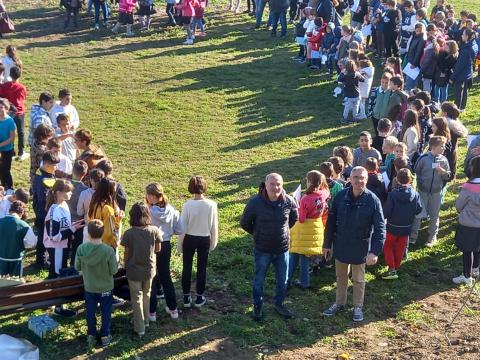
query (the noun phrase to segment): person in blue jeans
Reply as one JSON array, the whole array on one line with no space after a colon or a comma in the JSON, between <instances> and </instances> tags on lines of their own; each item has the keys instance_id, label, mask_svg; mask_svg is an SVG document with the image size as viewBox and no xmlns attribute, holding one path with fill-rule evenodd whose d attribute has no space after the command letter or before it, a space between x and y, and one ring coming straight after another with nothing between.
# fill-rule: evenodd
<instances>
[{"instance_id":1,"label":"person in blue jeans","mask_svg":"<svg viewBox=\"0 0 480 360\"><path fill-rule=\"evenodd\" d=\"M87 226L87 231L85 235L86 242L78 247L75 263L75 267L78 271L82 271L85 291L86 318L87 324L87 342L89 347L93 347L97 342L96 315L97 304L100 303L101 319L102 322L99 334L102 347L110 344L111 340L110 330L113 299L112 293L114 286L114 282L113 275L117 273L118 267L115 252L112 247L102 243L102 238L104 231L104 225L102 221L94 219L90 221Z\"/></svg>"},{"instance_id":2,"label":"person in blue jeans","mask_svg":"<svg viewBox=\"0 0 480 360\"><path fill-rule=\"evenodd\" d=\"M289 0L271 0L270 4L271 20L272 29L271 36L274 37L276 36L278 24L280 21L281 29L281 33L280 37L285 39L287 30L287 21L286 17L289 6Z\"/></svg>"},{"instance_id":3,"label":"person in blue jeans","mask_svg":"<svg viewBox=\"0 0 480 360\"><path fill-rule=\"evenodd\" d=\"M296 204L293 198L286 194L283 188L283 177L275 172L266 176L265 182L261 184L257 195L253 197L248 201L240 221L241 228L253 236L255 268L253 282L253 319L259 322L262 318L263 297L265 277L271 263L274 267L276 282L276 294L274 298L275 308L278 313L285 318L290 318L294 315L284 304L288 275L290 230L299 218Z\"/></svg>"},{"instance_id":4,"label":"person in blue jeans","mask_svg":"<svg viewBox=\"0 0 480 360\"><path fill-rule=\"evenodd\" d=\"M267 3L267 0L255 0L256 8L255 15L256 19L256 23L255 28L257 29L261 27L263 14L265 7ZM271 27L272 21L272 12L270 12L267 23L267 28Z\"/></svg>"},{"instance_id":5,"label":"person in blue jeans","mask_svg":"<svg viewBox=\"0 0 480 360\"><path fill-rule=\"evenodd\" d=\"M94 10L95 24L94 28L98 30L99 28L100 20L100 9L102 10L103 16L103 25L106 26L108 25L109 13L109 9L107 4L105 0L93 0ZM88 8L87 11L88 13Z\"/></svg>"}]
</instances>

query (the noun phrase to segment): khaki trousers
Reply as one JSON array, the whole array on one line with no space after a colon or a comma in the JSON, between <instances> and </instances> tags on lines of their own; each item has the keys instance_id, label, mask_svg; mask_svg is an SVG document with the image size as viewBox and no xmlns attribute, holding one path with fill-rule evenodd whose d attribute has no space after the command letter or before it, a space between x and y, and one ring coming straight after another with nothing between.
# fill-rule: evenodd
<instances>
[{"instance_id":1,"label":"khaki trousers","mask_svg":"<svg viewBox=\"0 0 480 360\"><path fill-rule=\"evenodd\" d=\"M133 311L134 331L137 333L145 333L145 325L148 321L149 310L150 302L150 295L152 279L141 281L134 281L128 280L129 287Z\"/></svg>"},{"instance_id":2,"label":"khaki trousers","mask_svg":"<svg viewBox=\"0 0 480 360\"><path fill-rule=\"evenodd\" d=\"M352 272L353 292L353 305L356 307L363 307L365 288L365 264L355 265L346 264L336 260L335 263L337 287L336 290L336 305L346 305L347 301L348 276L351 268Z\"/></svg>"}]
</instances>

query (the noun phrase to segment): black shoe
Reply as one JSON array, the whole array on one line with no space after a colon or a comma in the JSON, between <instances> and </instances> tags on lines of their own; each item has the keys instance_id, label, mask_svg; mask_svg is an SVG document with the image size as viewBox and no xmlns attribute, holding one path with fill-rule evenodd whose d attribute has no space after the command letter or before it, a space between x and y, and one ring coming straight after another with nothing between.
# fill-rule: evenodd
<instances>
[{"instance_id":1,"label":"black shoe","mask_svg":"<svg viewBox=\"0 0 480 360\"><path fill-rule=\"evenodd\" d=\"M77 312L69 309L66 309L62 307L55 307L54 314L58 316L69 318L72 318L76 316L77 314Z\"/></svg>"},{"instance_id":2,"label":"black shoe","mask_svg":"<svg viewBox=\"0 0 480 360\"><path fill-rule=\"evenodd\" d=\"M283 305L277 305L279 304L275 305L275 309L279 315L286 319L290 319L293 317L293 313L286 307L282 304Z\"/></svg>"},{"instance_id":3,"label":"black shoe","mask_svg":"<svg viewBox=\"0 0 480 360\"><path fill-rule=\"evenodd\" d=\"M199 308L206 304L206 299L205 297L201 295L197 295L196 302L195 300L194 306L197 308Z\"/></svg>"},{"instance_id":4,"label":"black shoe","mask_svg":"<svg viewBox=\"0 0 480 360\"><path fill-rule=\"evenodd\" d=\"M254 321L261 321L263 316L262 307L262 305L254 305L254 307L252 317Z\"/></svg>"}]
</instances>

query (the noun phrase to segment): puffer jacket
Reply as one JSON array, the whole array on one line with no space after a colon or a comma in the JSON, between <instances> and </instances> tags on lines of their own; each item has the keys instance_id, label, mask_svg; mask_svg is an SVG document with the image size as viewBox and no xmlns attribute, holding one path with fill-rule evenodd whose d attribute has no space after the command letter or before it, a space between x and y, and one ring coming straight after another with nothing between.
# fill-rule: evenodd
<instances>
[{"instance_id":1,"label":"puffer jacket","mask_svg":"<svg viewBox=\"0 0 480 360\"><path fill-rule=\"evenodd\" d=\"M367 189L356 199L353 199L352 190L350 187L339 192L334 201L329 213L325 235L324 244L324 248L331 249L333 245L334 257L341 262L349 264L364 264L369 251L378 256L382 251L385 238L385 223L381 204L379 200L372 192Z\"/></svg>"},{"instance_id":2,"label":"puffer jacket","mask_svg":"<svg viewBox=\"0 0 480 360\"><path fill-rule=\"evenodd\" d=\"M240 222L241 227L248 233L253 235L254 247L259 251L267 253L280 254L288 251L290 238L290 228L294 226L298 219L298 214L297 207L293 198L284 192L280 197L278 201L273 202L269 200L265 188L255 196L250 199L247 204L242 215Z\"/></svg>"},{"instance_id":3,"label":"puffer jacket","mask_svg":"<svg viewBox=\"0 0 480 360\"><path fill-rule=\"evenodd\" d=\"M424 51L423 56L420 62L420 66L422 73L423 78L428 79L433 79L434 77L437 59L438 55L435 54L435 50L433 46L432 42L427 42Z\"/></svg>"},{"instance_id":4,"label":"puffer jacket","mask_svg":"<svg viewBox=\"0 0 480 360\"><path fill-rule=\"evenodd\" d=\"M463 185L459 195L455 203L456 208L459 214L459 224L464 226L476 228L480 228L480 178L476 178L478 179L473 179Z\"/></svg>"},{"instance_id":5,"label":"puffer jacket","mask_svg":"<svg viewBox=\"0 0 480 360\"><path fill-rule=\"evenodd\" d=\"M425 43L424 34L415 34L411 39L410 43L408 47L407 56L408 62L416 67L420 67L420 60L423 54L423 50L425 46Z\"/></svg>"},{"instance_id":6,"label":"puffer jacket","mask_svg":"<svg viewBox=\"0 0 480 360\"><path fill-rule=\"evenodd\" d=\"M473 48L473 41L469 41L471 42L464 43L460 46L458 59L453 69L453 72L450 78L454 82L464 82L473 78L473 64L476 58L476 54Z\"/></svg>"},{"instance_id":7,"label":"puffer jacket","mask_svg":"<svg viewBox=\"0 0 480 360\"><path fill-rule=\"evenodd\" d=\"M386 227L387 233L397 236L406 236L410 234L412 226L415 216L421 213L422 207L419 194L410 186L401 185L394 189L389 194L388 192L387 200L383 208L383 212L387 223Z\"/></svg>"},{"instance_id":8,"label":"puffer jacket","mask_svg":"<svg viewBox=\"0 0 480 360\"><path fill-rule=\"evenodd\" d=\"M429 152L420 156L414 167L415 174L417 175L417 187L420 192L432 194L441 192L450 178L450 169L448 161L446 157L442 155L435 156L435 158L431 152ZM441 167L448 172L440 174L433 166L433 163L439 163Z\"/></svg>"},{"instance_id":9,"label":"puffer jacket","mask_svg":"<svg viewBox=\"0 0 480 360\"><path fill-rule=\"evenodd\" d=\"M324 225L321 217L316 219L306 219L303 223L297 222L292 228L290 232L291 241L290 248L290 253L300 254L309 256L320 255L322 252L324 237Z\"/></svg>"}]
</instances>

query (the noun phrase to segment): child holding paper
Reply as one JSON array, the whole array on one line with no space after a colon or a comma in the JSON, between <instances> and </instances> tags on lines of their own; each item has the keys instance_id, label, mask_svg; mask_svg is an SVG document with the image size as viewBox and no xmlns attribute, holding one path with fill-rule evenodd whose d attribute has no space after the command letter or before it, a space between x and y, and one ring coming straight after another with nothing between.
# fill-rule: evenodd
<instances>
[{"instance_id":1,"label":"child holding paper","mask_svg":"<svg viewBox=\"0 0 480 360\"><path fill-rule=\"evenodd\" d=\"M416 87L418 80L418 75L414 78L411 77L412 71L419 68L421 59L424 51L425 45L425 26L422 22L415 24L415 33L411 39L406 58L407 58L408 63L405 68L404 71L406 75L405 88L408 91Z\"/></svg>"}]
</instances>

